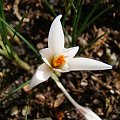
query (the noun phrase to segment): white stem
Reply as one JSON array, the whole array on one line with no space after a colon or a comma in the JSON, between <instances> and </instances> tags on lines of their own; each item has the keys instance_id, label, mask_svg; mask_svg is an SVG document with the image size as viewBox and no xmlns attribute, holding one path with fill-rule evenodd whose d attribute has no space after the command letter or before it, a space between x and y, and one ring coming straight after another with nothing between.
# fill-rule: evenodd
<instances>
[{"instance_id":1,"label":"white stem","mask_svg":"<svg viewBox=\"0 0 120 120\"><path fill-rule=\"evenodd\" d=\"M63 86L55 74L53 74L52 77L56 83L57 85L62 91L68 99L78 110L83 111L83 107L76 102L70 95Z\"/></svg>"},{"instance_id":2,"label":"white stem","mask_svg":"<svg viewBox=\"0 0 120 120\"><path fill-rule=\"evenodd\" d=\"M103 120L100 118L93 112L89 109L78 104L70 95L63 86L56 75L54 74L53 73L52 77L54 81L55 81L57 85L62 91L68 99L75 107L75 109L76 107L78 111L82 113L80 114L84 114L82 115L88 120Z\"/></svg>"}]
</instances>

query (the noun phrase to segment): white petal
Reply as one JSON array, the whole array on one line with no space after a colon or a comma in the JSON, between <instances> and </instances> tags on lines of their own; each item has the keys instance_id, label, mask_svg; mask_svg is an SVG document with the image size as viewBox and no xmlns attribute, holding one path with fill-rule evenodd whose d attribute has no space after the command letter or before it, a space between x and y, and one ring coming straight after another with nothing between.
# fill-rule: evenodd
<instances>
[{"instance_id":1,"label":"white petal","mask_svg":"<svg viewBox=\"0 0 120 120\"><path fill-rule=\"evenodd\" d=\"M56 17L53 22L50 29L48 39L48 47L52 50L50 51L54 51L56 53L54 54L59 54L64 48L64 35L62 27L60 20L62 16L63 15L60 15Z\"/></svg>"},{"instance_id":2,"label":"white petal","mask_svg":"<svg viewBox=\"0 0 120 120\"><path fill-rule=\"evenodd\" d=\"M58 69L57 68L53 68L54 71L62 72L63 73L71 71L70 70L67 63L66 65L65 63L65 65Z\"/></svg>"},{"instance_id":3,"label":"white petal","mask_svg":"<svg viewBox=\"0 0 120 120\"><path fill-rule=\"evenodd\" d=\"M29 86L30 89L41 83L45 81L51 76L53 72L49 67L47 64L44 63L38 67L36 71L31 80L31 82Z\"/></svg>"},{"instance_id":4,"label":"white petal","mask_svg":"<svg viewBox=\"0 0 120 120\"><path fill-rule=\"evenodd\" d=\"M39 51L42 57L47 59L48 61L53 58L54 54L53 53L49 48L44 48L46 49L42 49Z\"/></svg>"},{"instance_id":5,"label":"white petal","mask_svg":"<svg viewBox=\"0 0 120 120\"><path fill-rule=\"evenodd\" d=\"M78 45L77 47L73 47L65 49L64 50L62 53L68 60L74 57L78 51L79 49Z\"/></svg>"},{"instance_id":6,"label":"white petal","mask_svg":"<svg viewBox=\"0 0 120 120\"><path fill-rule=\"evenodd\" d=\"M39 51L41 55L43 60L44 60L44 62L50 66L52 65L50 65L54 55L52 51L48 48L44 48L46 49L43 49Z\"/></svg>"},{"instance_id":7,"label":"white petal","mask_svg":"<svg viewBox=\"0 0 120 120\"><path fill-rule=\"evenodd\" d=\"M64 72L69 72L70 70L68 66L68 64L64 64L64 66L62 66L61 70Z\"/></svg>"},{"instance_id":8,"label":"white petal","mask_svg":"<svg viewBox=\"0 0 120 120\"><path fill-rule=\"evenodd\" d=\"M73 58L72 60L68 61L68 66L71 68L69 69L73 71L76 70L99 70L112 69L112 66L99 61L87 58Z\"/></svg>"},{"instance_id":9,"label":"white petal","mask_svg":"<svg viewBox=\"0 0 120 120\"><path fill-rule=\"evenodd\" d=\"M82 113L86 119L87 120L102 120L100 117L88 108L83 107L82 110L83 110Z\"/></svg>"}]
</instances>

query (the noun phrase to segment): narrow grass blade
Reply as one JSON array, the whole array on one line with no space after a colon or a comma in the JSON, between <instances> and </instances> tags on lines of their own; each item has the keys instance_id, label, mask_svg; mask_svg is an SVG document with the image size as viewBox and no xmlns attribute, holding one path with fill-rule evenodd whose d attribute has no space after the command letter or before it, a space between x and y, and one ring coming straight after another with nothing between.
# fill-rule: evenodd
<instances>
[{"instance_id":1,"label":"narrow grass blade","mask_svg":"<svg viewBox=\"0 0 120 120\"><path fill-rule=\"evenodd\" d=\"M20 37L29 47L29 49L30 47L32 51L38 56L38 52L36 48L34 48L32 44L29 42L28 41L28 40L24 38L21 34L16 31L16 35ZM7 26L14 32L15 32L15 28L14 30L9 24L8 26L7 22L5 22L1 17L0 19L6 26Z\"/></svg>"},{"instance_id":2,"label":"narrow grass blade","mask_svg":"<svg viewBox=\"0 0 120 120\"><path fill-rule=\"evenodd\" d=\"M77 37L81 34L86 27L86 25L92 16L94 12L95 12L98 7L100 3L100 1L97 2L97 3L93 8L86 18L79 30L77 34Z\"/></svg>"},{"instance_id":3,"label":"narrow grass blade","mask_svg":"<svg viewBox=\"0 0 120 120\"><path fill-rule=\"evenodd\" d=\"M105 35L109 33L107 32L105 32L105 33L91 41L88 45L81 49L80 50L78 53L80 54L85 50L88 48L89 48L96 42Z\"/></svg>"},{"instance_id":4,"label":"narrow grass blade","mask_svg":"<svg viewBox=\"0 0 120 120\"><path fill-rule=\"evenodd\" d=\"M10 55L12 51L12 47L10 43L7 38L7 31L5 23L4 25L2 21L0 21L0 33L1 31L0 35L1 33L3 43L6 48L7 51ZM4 21L5 21L4 11L3 8L3 4L4 0L0 0L0 16L3 20ZM9 47L9 51L8 49Z\"/></svg>"},{"instance_id":5,"label":"narrow grass blade","mask_svg":"<svg viewBox=\"0 0 120 120\"><path fill-rule=\"evenodd\" d=\"M49 9L51 13L55 16L57 16L53 8L48 2L48 0L44 0L44 2Z\"/></svg>"},{"instance_id":6,"label":"narrow grass blade","mask_svg":"<svg viewBox=\"0 0 120 120\"><path fill-rule=\"evenodd\" d=\"M109 6L105 9L92 19L87 23L86 27L87 27L97 19L106 12L114 7L114 5L111 5Z\"/></svg>"},{"instance_id":7,"label":"narrow grass blade","mask_svg":"<svg viewBox=\"0 0 120 120\"><path fill-rule=\"evenodd\" d=\"M0 101L0 105L2 105L2 104L6 99L10 98L13 94L22 89L25 85L29 84L31 80L29 80L27 81L14 90L10 93L3 99Z\"/></svg>"},{"instance_id":8,"label":"narrow grass blade","mask_svg":"<svg viewBox=\"0 0 120 120\"><path fill-rule=\"evenodd\" d=\"M67 17L70 10L73 4L73 1L75 0L69 0L70 2L68 5L68 7L64 16L62 20L62 24L64 27L64 25L66 18Z\"/></svg>"},{"instance_id":9,"label":"narrow grass blade","mask_svg":"<svg viewBox=\"0 0 120 120\"><path fill-rule=\"evenodd\" d=\"M19 28L23 21L26 16L26 13L25 13L19 23L16 27L15 31L12 38L13 40L15 36L17 31L18 31Z\"/></svg>"},{"instance_id":10,"label":"narrow grass blade","mask_svg":"<svg viewBox=\"0 0 120 120\"><path fill-rule=\"evenodd\" d=\"M108 6L106 9L105 9L93 18L91 19L92 16L97 8L100 4L99 0L98 2L89 14L83 23L79 30L77 33L76 37L75 37L75 40L74 40L76 42L77 38L90 25L97 19L109 10L113 8L113 5ZM91 20L90 20L91 19Z\"/></svg>"},{"instance_id":11,"label":"narrow grass blade","mask_svg":"<svg viewBox=\"0 0 120 120\"><path fill-rule=\"evenodd\" d=\"M28 101L26 108L26 113L25 120L28 120L28 114L30 101L31 100L31 96L29 94L28 98L29 96Z\"/></svg>"},{"instance_id":12,"label":"narrow grass blade","mask_svg":"<svg viewBox=\"0 0 120 120\"><path fill-rule=\"evenodd\" d=\"M72 39L72 46L75 46L76 42L76 38L77 34L78 24L80 20L81 10L82 12L82 6L83 0L79 0L79 2L76 7L76 10L74 6L73 5L74 12L74 16L73 19L74 17L73 22L72 28L73 26Z\"/></svg>"}]
</instances>

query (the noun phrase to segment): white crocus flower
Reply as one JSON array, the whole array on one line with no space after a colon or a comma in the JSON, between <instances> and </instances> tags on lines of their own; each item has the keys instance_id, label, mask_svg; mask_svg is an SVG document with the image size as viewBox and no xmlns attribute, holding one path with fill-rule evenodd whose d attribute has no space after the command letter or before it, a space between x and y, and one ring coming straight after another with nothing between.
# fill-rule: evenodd
<instances>
[{"instance_id":1,"label":"white crocus flower","mask_svg":"<svg viewBox=\"0 0 120 120\"><path fill-rule=\"evenodd\" d=\"M74 58L79 48L79 47L64 48L64 36L62 26L60 20L62 16L63 15L60 15L56 17L52 24L49 32L48 41L48 48L47 48L40 50L40 53L45 63L39 66L35 73L29 86L29 88L32 88L41 83L45 81L51 76L58 86L63 92L70 101L77 109L79 111L80 111L87 120L100 120L102 119L98 116L88 108L84 107L83 107L77 103L76 102L69 94L66 90L62 85L61 83L54 73L55 71L60 72L65 72L81 70L101 70L110 69L113 67L109 65L92 59L86 58Z\"/></svg>"},{"instance_id":2,"label":"white crocus flower","mask_svg":"<svg viewBox=\"0 0 120 120\"><path fill-rule=\"evenodd\" d=\"M78 58L74 58L74 57L78 51L79 47L64 48L64 36L62 26L60 20L62 16L63 15L60 15L56 17L53 22L50 29L48 39L48 48L47 48L40 50L40 53L45 63L39 66L34 75L30 84L29 88L32 88L37 85L45 81L51 76L54 71L63 72L75 71L82 70L101 70L110 69L113 67L109 65L92 59L79 57Z\"/></svg>"}]
</instances>

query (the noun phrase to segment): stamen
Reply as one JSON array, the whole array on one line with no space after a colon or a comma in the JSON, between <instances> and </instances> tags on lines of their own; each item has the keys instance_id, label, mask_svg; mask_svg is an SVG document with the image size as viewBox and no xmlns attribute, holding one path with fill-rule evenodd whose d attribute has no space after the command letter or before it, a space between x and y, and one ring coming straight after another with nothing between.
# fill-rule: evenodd
<instances>
[{"instance_id":1,"label":"stamen","mask_svg":"<svg viewBox=\"0 0 120 120\"><path fill-rule=\"evenodd\" d=\"M65 63L66 62L65 59L64 55L56 55L58 56L54 56L53 61L52 60L53 67L59 67Z\"/></svg>"}]
</instances>

